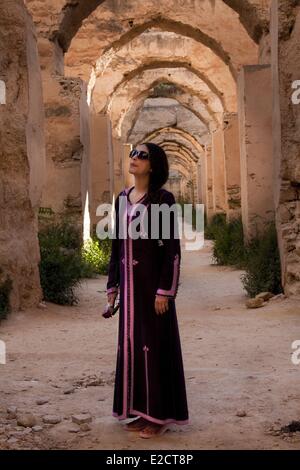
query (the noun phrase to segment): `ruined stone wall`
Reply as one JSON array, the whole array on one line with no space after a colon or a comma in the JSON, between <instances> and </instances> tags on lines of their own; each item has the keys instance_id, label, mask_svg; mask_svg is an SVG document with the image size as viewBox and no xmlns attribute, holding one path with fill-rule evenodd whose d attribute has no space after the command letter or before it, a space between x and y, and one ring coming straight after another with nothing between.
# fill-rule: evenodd
<instances>
[{"instance_id":1,"label":"ruined stone wall","mask_svg":"<svg viewBox=\"0 0 300 470\"><path fill-rule=\"evenodd\" d=\"M42 78L45 116L46 164L47 177L42 196L39 221L41 226L45 223L67 216L80 226L82 222L81 185L80 176L83 147L80 141L80 129L79 106L82 83L80 79L64 77L64 57L63 52L58 43L54 39L65 0L47 0L41 3L34 0L26 0L26 4L35 22L37 33L37 41Z\"/></svg>"},{"instance_id":2,"label":"ruined stone wall","mask_svg":"<svg viewBox=\"0 0 300 470\"><path fill-rule=\"evenodd\" d=\"M43 77L45 108L46 128L47 179L41 202L42 208L53 211L53 218L58 219L66 215L70 217L75 223L81 224L82 220L81 189L81 165L83 149L80 139L80 111L81 81L76 79L67 79L61 76L57 75L49 77L44 72Z\"/></svg>"},{"instance_id":3,"label":"ruined stone wall","mask_svg":"<svg viewBox=\"0 0 300 470\"><path fill-rule=\"evenodd\" d=\"M6 84L6 104L0 104L0 266L3 271L1 281L7 275L14 281L10 300L13 310L38 304L42 296L40 287L38 265L40 255L37 234L37 212L42 188L44 160L41 90L41 85L35 36L33 24L21 0L9 0L0 3L0 79Z\"/></svg>"},{"instance_id":4,"label":"ruined stone wall","mask_svg":"<svg viewBox=\"0 0 300 470\"><path fill-rule=\"evenodd\" d=\"M273 134L274 144L273 148L274 160L274 182L276 213L276 220L280 246L282 269L282 277L286 294L300 295L300 163L300 104L293 104L292 97L293 92L292 83L296 80L300 80L300 4L291 0L274 0L272 4L272 22L271 26L272 46L273 104Z\"/></svg>"}]
</instances>

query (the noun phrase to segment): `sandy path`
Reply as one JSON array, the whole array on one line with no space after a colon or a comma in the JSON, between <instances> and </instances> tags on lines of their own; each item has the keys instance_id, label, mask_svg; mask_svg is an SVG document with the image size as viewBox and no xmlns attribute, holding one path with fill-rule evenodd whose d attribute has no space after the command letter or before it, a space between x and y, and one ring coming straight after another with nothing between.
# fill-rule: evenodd
<instances>
[{"instance_id":1,"label":"sandy path","mask_svg":"<svg viewBox=\"0 0 300 470\"><path fill-rule=\"evenodd\" d=\"M47 302L47 309L34 309L13 314L0 325L0 339L7 343L7 364L1 366L0 448L141 449L300 449L300 432L293 437L273 436L265 431L276 422L287 424L293 420L300 420L300 367L291 363L291 343L300 337L300 302L287 299L270 303L263 308L248 310L245 306L245 296L239 278L242 271L211 265L211 242L206 241L204 249L196 253L183 251L181 278L176 304L182 345L191 423L185 426L172 425L172 429L160 438L145 440L123 430L124 425L111 416L113 392L113 376L116 360L117 318L102 320L101 313L106 300L105 293L106 277L85 281L80 290L80 305L75 307L61 307ZM16 424L15 420L6 418L6 406L17 406L19 411L31 411L41 423L41 416L52 414L58 415L63 419L60 424L44 426L43 431L26 434ZM71 415L89 411L93 418L89 431L69 432ZM93 375L104 380L101 385L84 387L84 381L93 381ZM64 395L64 390L75 384L75 392ZM49 402L43 405L36 405L37 398L45 398ZM246 411L247 417L237 417L237 411Z\"/></svg>"}]
</instances>

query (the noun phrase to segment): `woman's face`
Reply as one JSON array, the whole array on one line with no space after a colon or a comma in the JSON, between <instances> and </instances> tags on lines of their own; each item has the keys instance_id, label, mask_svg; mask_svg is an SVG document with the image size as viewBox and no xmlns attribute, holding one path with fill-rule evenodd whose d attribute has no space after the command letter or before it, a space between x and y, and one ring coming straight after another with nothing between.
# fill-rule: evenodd
<instances>
[{"instance_id":1,"label":"woman's face","mask_svg":"<svg viewBox=\"0 0 300 470\"><path fill-rule=\"evenodd\" d=\"M148 159L144 160L139 159L137 156L135 156L131 158L130 159L129 174L130 173L134 175L145 175L149 173L150 171L151 165L149 160ZM149 153L148 149L146 145L140 144L142 145L138 145L134 148L137 150L142 151Z\"/></svg>"}]
</instances>

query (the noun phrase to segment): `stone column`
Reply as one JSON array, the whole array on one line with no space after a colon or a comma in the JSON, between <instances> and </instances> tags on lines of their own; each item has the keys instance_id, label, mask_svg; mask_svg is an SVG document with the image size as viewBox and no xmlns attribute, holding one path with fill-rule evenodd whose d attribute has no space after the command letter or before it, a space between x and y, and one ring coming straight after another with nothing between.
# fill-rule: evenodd
<instances>
[{"instance_id":1,"label":"stone column","mask_svg":"<svg viewBox=\"0 0 300 470\"><path fill-rule=\"evenodd\" d=\"M226 183L226 193L228 208L228 221L238 217L241 213L241 194L240 155L239 128L238 115L234 113L224 115L224 145L225 161Z\"/></svg>"},{"instance_id":2,"label":"stone column","mask_svg":"<svg viewBox=\"0 0 300 470\"><path fill-rule=\"evenodd\" d=\"M81 163L83 150L80 138L80 119L79 106L81 94L82 81L77 78L64 78L64 54L57 41L51 41L40 31L38 37L38 48L42 74L44 108L45 106L46 154L46 183L43 191L41 203L42 208L51 209L54 213L54 220L69 217L80 227L82 223L82 214L80 186Z\"/></svg>"},{"instance_id":3,"label":"stone column","mask_svg":"<svg viewBox=\"0 0 300 470\"><path fill-rule=\"evenodd\" d=\"M117 197L120 191L124 188L124 146L123 141L114 137L112 139L113 158L114 166L114 192Z\"/></svg>"},{"instance_id":4,"label":"stone column","mask_svg":"<svg viewBox=\"0 0 300 470\"><path fill-rule=\"evenodd\" d=\"M266 222L274 219L273 176L272 145L272 101L271 70L269 65L249 65L242 68L238 80L238 99L241 165L241 206L245 239L249 240L263 229Z\"/></svg>"},{"instance_id":5,"label":"stone column","mask_svg":"<svg viewBox=\"0 0 300 470\"><path fill-rule=\"evenodd\" d=\"M299 27L300 13L297 3L285 0L272 0L271 17L272 82L273 102L273 139L274 173L274 196L276 216L276 223L281 262L282 284L286 295L300 298L300 162L299 156L300 140L299 124L300 120L299 86L293 82L300 79L299 46Z\"/></svg>"},{"instance_id":6,"label":"stone column","mask_svg":"<svg viewBox=\"0 0 300 470\"><path fill-rule=\"evenodd\" d=\"M225 171L225 164L224 141L224 134L223 129L219 128L214 132L212 134L212 167L213 189L213 209L214 213L224 212L227 213L227 203L225 191L226 184Z\"/></svg>"},{"instance_id":7,"label":"stone column","mask_svg":"<svg viewBox=\"0 0 300 470\"><path fill-rule=\"evenodd\" d=\"M197 195L196 202L199 203L205 204L205 196L206 196L204 176L205 164L205 159L201 156L198 161L196 166L197 180Z\"/></svg>"},{"instance_id":8,"label":"stone column","mask_svg":"<svg viewBox=\"0 0 300 470\"><path fill-rule=\"evenodd\" d=\"M124 156L123 175L123 186L128 188L134 185L134 177L129 171L130 160L129 156L130 150L131 152L132 145L127 143L128 144L124 144Z\"/></svg>"},{"instance_id":9,"label":"stone column","mask_svg":"<svg viewBox=\"0 0 300 470\"><path fill-rule=\"evenodd\" d=\"M90 113L90 138L89 161L89 175L88 180L90 185L89 189L90 201L89 199L90 211L91 227L100 219L96 216L96 212L98 205L104 202L111 202L112 198L110 182L111 182L111 173L110 169L112 164L111 144L110 139L111 138L109 117L105 114L98 114Z\"/></svg>"},{"instance_id":10,"label":"stone column","mask_svg":"<svg viewBox=\"0 0 300 470\"><path fill-rule=\"evenodd\" d=\"M192 175L191 179L192 189L191 187L192 196L191 194L192 199L192 203L195 204L198 202L200 189L199 186L199 180L198 171L199 173L198 163L197 163L193 161L191 165L191 169Z\"/></svg>"},{"instance_id":11,"label":"stone column","mask_svg":"<svg viewBox=\"0 0 300 470\"><path fill-rule=\"evenodd\" d=\"M201 172L199 176L200 176L200 189L201 187L200 196L200 203L204 204L205 209L207 205L207 162L206 153L205 151L201 157Z\"/></svg>"},{"instance_id":12,"label":"stone column","mask_svg":"<svg viewBox=\"0 0 300 470\"><path fill-rule=\"evenodd\" d=\"M90 166L90 109L87 100L87 86L84 85L80 102L80 137L83 147L83 152L81 166L81 180L80 184L81 194L81 204L83 212L83 240L89 239L91 235L90 218L91 212L90 208L91 192L91 180L90 182L91 175L89 170Z\"/></svg>"},{"instance_id":13,"label":"stone column","mask_svg":"<svg viewBox=\"0 0 300 470\"><path fill-rule=\"evenodd\" d=\"M213 203L213 186L212 169L212 165L211 146L206 146L205 148L205 152L204 156L205 160L205 172L203 176L204 176L205 182L205 190L206 194L205 199L206 200L205 211L207 215L207 222L209 223L212 217L214 212Z\"/></svg>"},{"instance_id":14,"label":"stone column","mask_svg":"<svg viewBox=\"0 0 300 470\"><path fill-rule=\"evenodd\" d=\"M0 106L0 140L1 144L0 175L0 285L10 280L12 289L9 293L9 306L14 311L37 306L43 297L40 282L39 267L40 255L37 216L45 174L45 158L41 80L36 42L36 32L31 19L22 1L9 0L0 3L0 42L1 46L0 75L1 79L6 86L5 98Z\"/></svg>"}]
</instances>

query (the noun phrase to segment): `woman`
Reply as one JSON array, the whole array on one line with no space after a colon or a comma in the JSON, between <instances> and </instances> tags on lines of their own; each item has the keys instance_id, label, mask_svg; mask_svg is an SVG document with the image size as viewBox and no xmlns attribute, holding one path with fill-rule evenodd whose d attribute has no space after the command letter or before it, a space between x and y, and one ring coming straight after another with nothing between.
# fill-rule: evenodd
<instances>
[{"instance_id":1,"label":"woman","mask_svg":"<svg viewBox=\"0 0 300 470\"><path fill-rule=\"evenodd\" d=\"M127 431L139 431L140 436L146 438L163 433L168 427L168 423L187 424L189 419L181 347L175 305L175 299L178 289L181 255L180 240L173 235L178 228L176 214L170 217L170 236L166 238L151 238L151 204L176 204L173 194L162 187L168 179L169 173L168 161L164 150L156 144L146 143L137 146L130 154L131 159L129 171L134 175L135 185L118 193L115 204L115 231L116 238L112 238L112 251L110 260L107 287L108 302L113 306L119 292L120 298L118 346L113 407L113 415L120 420L140 416L125 426ZM143 216L137 227L140 234L139 238L129 236L128 226L141 212ZM120 221L122 221L124 233L120 238ZM142 211L133 212L137 205ZM159 223L159 236L163 226ZM145 232L145 220L149 223ZM123 208L120 220L118 213Z\"/></svg>"}]
</instances>

